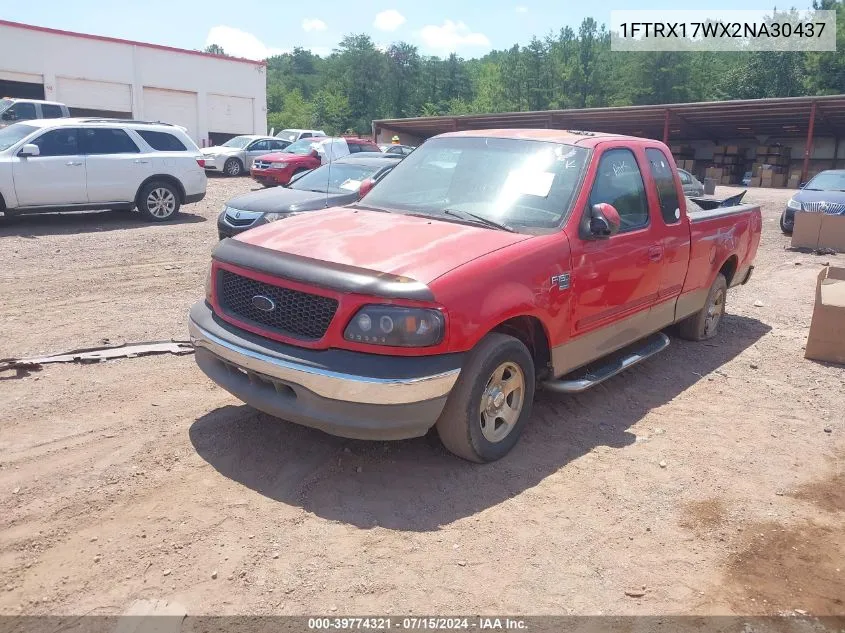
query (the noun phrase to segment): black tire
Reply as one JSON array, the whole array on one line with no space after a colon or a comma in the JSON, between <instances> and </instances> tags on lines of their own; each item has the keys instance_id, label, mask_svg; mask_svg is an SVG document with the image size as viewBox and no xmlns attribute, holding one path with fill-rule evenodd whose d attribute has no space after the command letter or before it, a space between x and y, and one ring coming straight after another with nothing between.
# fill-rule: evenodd
<instances>
[{"instance_id":1,"label":"black tire","mask_svg":"<svg viewBox=\"0 0 845 633\"><path fill-rule=\"evenodd\" d=\"M792 235L794 227L794 214L792 222L787 222L786 217L786 212L784 211L780 218L780 227L783 233L787 235Z\"/></svg>"},{"instance_id":2,"label":"black tire","mask_svg":"<svg viewBox=\"0 0 845 633\"><path fill-rule=\"evenodd\" d=\"M232 177L236 177L241 175L244 171L244 167L240 160L236 158L230 158L224 163L223 172L226 176Z\"/></svg>"},{"instance_id":3,"label":"black tire","mask_svg":"<svg viewBox=\"0 0 845 633\"><path fill-rule=\"evenodd\" d=\"M452 453L469 461L480 463L495 461L509 452L517 442L531 412L535 389L535 372L533 360L527 347L516 338L500 333L491 333L482 339L471 352L436 424L438 434L445 447ZM511 373L506 369L503 375L522 379L521 394L515 390L503 396L501 407L505 407L512 413L517 398L520 398L518 415L512 424L499 423L499 418L491 420L496 414L481 411L482 398L489 398L491 408L499 393L490 383L495 373L504 366L511 367ZM506 433L500 440L491 441L484 434L493 435L498 432ZM512 370L515 365L519 372Z\"/></svg>"},{"instance_id":4,"label":"black tire","mask_svg":"<svg viewBox=\"0 0 845 633\"><path fill-rule=\"evenodd\" d=\"M727 281L723 274L719 273L709 291L705 305L700 311L688 317L679 323L679 333L682 338L694 341L701 341L714 337L718 331L718 326L721 322L725 312L725 308L727 292Z\"/></svg>"},{"instance_id":5,"label":"black tire","mask_svg":"<svg viewBox=\"0 0 845 633\"><path fill-rule=\"evenodd\" d=\"M165 181L152 181L142 187L136 200L136 206L143 219L152 222L161 222L172 220L179 212L181 205L180 191L172 184Z\"/></svg>"}]
</instances>

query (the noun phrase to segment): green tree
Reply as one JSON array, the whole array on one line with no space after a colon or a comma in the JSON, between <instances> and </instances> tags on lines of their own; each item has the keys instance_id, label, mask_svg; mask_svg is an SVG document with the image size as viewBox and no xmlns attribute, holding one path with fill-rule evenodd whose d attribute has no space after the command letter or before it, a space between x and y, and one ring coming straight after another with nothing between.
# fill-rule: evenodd
<instances>
[{"instance_id":1,"label":"green tree","mask_svg":"<svg viewBox=\"0 0 845 633\"><path fill-rule=\"evenodd\" d=\"M204 52L217 55L225 56L226 54L222 46L212 43L205 47Z\"/></svg>"}]
</instances>

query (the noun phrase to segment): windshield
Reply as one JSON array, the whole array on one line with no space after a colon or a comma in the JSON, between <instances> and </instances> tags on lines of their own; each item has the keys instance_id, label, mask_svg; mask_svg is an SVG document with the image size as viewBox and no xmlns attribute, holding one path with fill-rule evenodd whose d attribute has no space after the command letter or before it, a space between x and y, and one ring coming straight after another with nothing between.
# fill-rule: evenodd
<instances>
[{"instance_id":1,"label":"windshield","mask_svg":"<svg viewBox=\"0 0 845 633\"><path fill-rule=\"evenodd\" d=\"M21 123L17 123L4 128L0 129L0 151L6 150L39 128Z\"/></svg>"},{"instance_id":2,"label":"windshield","mask_svg":"<svg viewBox=\"0 0 845 633\"><path fill-rule=\"evenodd\" d=\"M586 149L569 145L541 141L477 137L445 137L432 139L410 154L365 197L363 205L393 210L435 215L464 211L515 228L556 228L568 211L582 177L589 153Z\"/></svg>"},{"instance_id":3,"label":"windshield","mask_svg":"<svg viewBox=\"0 0 845 633\"><path fill-rule=\"evenodd\" d=\"M292 142L296 141L300 132L297 130L286 129L276 134L276 137L285 140Z\"/></svg>"},{"instance_id":4,"label":"windshield","mask_svg":"<svg viewBox=\"0 0 845 633\"><path fill-rule=\"evenodd\" d=\"M845 172L834 172L823 172L814 177L806 186L804 189L830 191L828 190L845 191Z\"/></svg>"},{"instance_id":5,"label":"windshield","mask_svg":"<svg viewBox=\"0 0 845 633\"><path fill-rule=\"evenodd\" d=\"M1 113L7 109L12 105L13 101L12 101L8 99L0 99L0 113Z\"/></svg>"},{"instance_id":6,"label":"windshield","mask_svg":"<svg viewBox=\"0 0 845 633\"><path fill-rule=\"evenodd\" d=\"M314 149L318 149L317 145L313 139L308 138L306 139L302 139L293 143L284 149L283 152L299 155L308 155Z\"/></svg>"},{"instance_id":7,"label":"windshield","mask_svg":"<svg viewBox=\"0 0 845 633\"><path fill-rule=\"evenodd\" d=\"M291 189L333 193L353 193L358 191L362 181L374 175L380 169L376 167L337 163L330 165L325 165L314 170L303 176L290 186Z\"/></svg>"},{"instance_id":8,"label":"windshield","mask_svg":"<svg viewBox=\"0 0 845 633\"><path fill-rule=\"evenodd\" d=\"M253 140L252 137L246 136L238 136L229 140L222 145L224 147L243 149Z\"/></svg>"}]
</instances>

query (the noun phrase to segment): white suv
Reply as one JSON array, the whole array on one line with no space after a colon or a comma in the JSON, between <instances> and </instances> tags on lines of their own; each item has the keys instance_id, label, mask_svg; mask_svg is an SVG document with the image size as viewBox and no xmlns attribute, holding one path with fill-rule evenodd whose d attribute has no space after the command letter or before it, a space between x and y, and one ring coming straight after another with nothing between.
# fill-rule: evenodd
<instances>
[{"instance_id":1,"label":"white suv","mask_svg":"<svg viewBox=\"0 0 845 633\"><path fill-rule=\"evenodd\" d=\"M115 119L78 118L74 119L36 120L18 123L0 130L0 210L6 214L101 209L137 209L148 221L164 221L174 218L182 204L198 202L205 197L207 181L201 151L180 127L166 124Z\"/></svg>"}]
</instances>

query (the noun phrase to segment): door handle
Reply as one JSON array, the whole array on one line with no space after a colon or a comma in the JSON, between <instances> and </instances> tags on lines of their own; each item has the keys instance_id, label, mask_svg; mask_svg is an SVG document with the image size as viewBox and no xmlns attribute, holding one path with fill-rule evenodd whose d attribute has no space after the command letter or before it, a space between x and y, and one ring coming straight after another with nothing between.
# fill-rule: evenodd
<instances>
[{"instance_id":1,"label":"door handle","mask_svg":"<svg viewBox=\"0 0 845 633\"><path fill-rule=\"evenodd\" d=\"M149 160L137 159L133 162L136 164L149 164L150 161Z\"/></svg>"},{"instance_id":2,"label":"door handle","mask_svg":"<svg viewBox=\"0 0 845 633\"><path fill-rule=\"evenodd\" d=\"M660 246L653 246L648 249L648 256L650 261L654 262L658 262L662 260L663 256L663 248Z\"/></svg>"},{"instance_id":3,"label":"door handle","mask_svg":"<svg viewBox=\"0 0 845 633\"><path fill-rule=\"evenodd\" d=\"M80 161L68 161L67 163L66 161L66 166L81 166L83 163Z\"/></svg>"}]
</instances>

